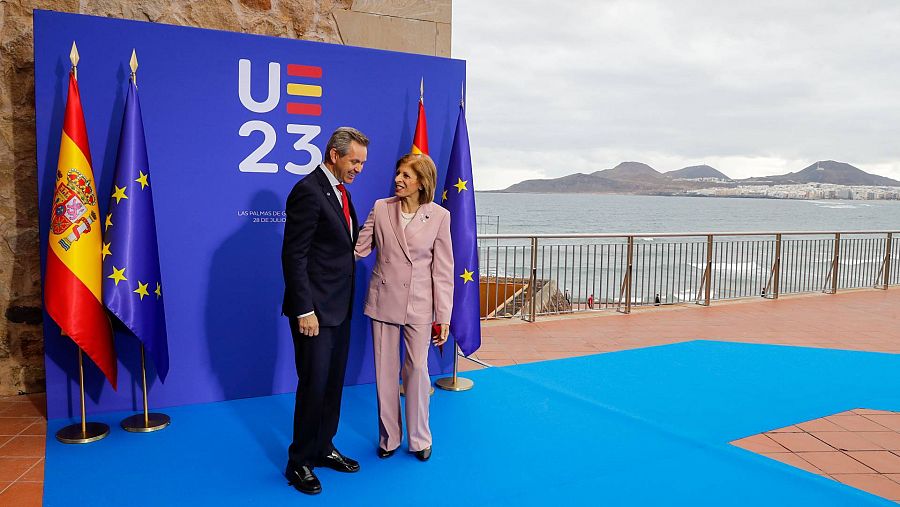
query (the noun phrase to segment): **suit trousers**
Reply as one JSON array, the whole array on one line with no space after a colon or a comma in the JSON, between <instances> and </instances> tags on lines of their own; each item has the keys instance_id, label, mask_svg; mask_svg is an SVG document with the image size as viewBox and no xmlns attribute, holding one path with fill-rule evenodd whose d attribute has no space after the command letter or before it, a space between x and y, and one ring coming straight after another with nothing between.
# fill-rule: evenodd
<instances>
[{"instance_id":1,"label":"suit trousers","mask_svg":"<svg viewBox=\"0 0 900 507\"><path fill-rule=\"evenodd\" d=\"M406 396L406 420L409 450L415 452L431 446L432 438L429 426L429 409L430 381L427 362L429 349L431 324L412 324L400 325L382 322L372 319L379 420L379 445L382 449L391 450L399 448L402 438L401 415L398 375L400 369L400 341L401 327L406 351L406 355L402 368L401 374Z\"/></svg>"},{"instance_id":2,"label":"suit trousers","mask_svg":"<svg viewBox=\"0 0 900 507\"><path fill-rule=\"evenodd\" d=\"M350 320L349 315L340 326L320 327L318 336L300 335L297 317L289 317L295 352L295 361L298 379L295 403L293 439L288 451L290 462L298 466L315 466L317 461L334 450L333 439L337 431L340 413L342 393L348 356L350 336Z\"/></svg>"}]
</instances>

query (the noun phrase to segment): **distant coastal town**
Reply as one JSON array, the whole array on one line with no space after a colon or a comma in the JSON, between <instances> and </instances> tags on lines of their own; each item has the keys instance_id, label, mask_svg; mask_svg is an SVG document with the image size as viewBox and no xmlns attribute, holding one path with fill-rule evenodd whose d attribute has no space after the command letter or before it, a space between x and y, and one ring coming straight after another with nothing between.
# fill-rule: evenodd
<instances>
[{"instance_id":1,"label":"distant coastal town","mask_svg":"<svg viewBox=\"0 0 900 507\"><path fill-rule=\"evenodd\" d=\"M705 188L685 192L686 195L692 195L708 197L733 197L787 199L814 200L836 199L845 200L900 200L900 188L884 186L852 186L822 183L809 183L805 184L771 185L739 185L735 187L725 187Z\"/></svg>"},{"instance_id":2,"label":"distant coastal town","mask_svg":"<svg viewBox=\"0 0 900 507\"><path fill-rule=\"evenodd\" d=\"M587 173L576 173L556 178L527 180L514 184L499 192L522 193L579 193L727 197L815 200L835 199L844 200L900 200L900 181L867 172L847 163L830 160L816 162L797 172L770 176L735 179L708 165L693 166L662 173L646 164L638 162L623 162L610 169Z\"/></svg>"}]
</instances>

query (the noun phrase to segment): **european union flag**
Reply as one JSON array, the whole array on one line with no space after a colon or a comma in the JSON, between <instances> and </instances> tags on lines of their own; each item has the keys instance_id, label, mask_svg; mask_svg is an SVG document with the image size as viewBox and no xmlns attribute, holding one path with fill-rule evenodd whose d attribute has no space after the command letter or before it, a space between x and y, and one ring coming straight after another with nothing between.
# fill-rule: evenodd
<instances>
[{"instance_id":1,"label":"european union flag","mask_svg":"<svg viewBox=\"0 0 900 507\"><path fill-rule=\"evenodd\" d=\"M463 353L467 356L475 352L481 345L479 274L478 263L476 214L470 149L463 103L461 104L442 197L442 205L450 211L454 264L454 293L453 306L450 324L450 331Z\"/></svg>"},{"instance_id":2,"label":"european union flag","mask_svg":"<svg viewBox=\"0 0 900 507\"><path fill-rule=\"evenodd\" d=\"M160 379L164 381L169 368L169 360L157 238L149 166L140 106L135 83L132 78L128 89L115 169L112 194L103 224L104 240L102 249L103 265L103 299L106 306L143 344L153 361Z\"/></svg>"}]
</instances>

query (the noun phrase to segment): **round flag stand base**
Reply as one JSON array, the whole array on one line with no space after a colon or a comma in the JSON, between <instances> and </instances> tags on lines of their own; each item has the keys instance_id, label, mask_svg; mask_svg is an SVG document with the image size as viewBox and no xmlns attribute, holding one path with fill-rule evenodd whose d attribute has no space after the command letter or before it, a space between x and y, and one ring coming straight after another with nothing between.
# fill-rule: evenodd
<instances>
[{"instance_id":1,"label":"round flag stand base","mask_svg":"<svg viewBox=\"0 0 900 507\"><path fill-rule=\"evenodd\" d=\"M441 389L451 391L466 391L472 389L474 385L473 381L469 379L460 377L447 377L436 380L435 384Z\"/></svg>"},{"instance_id":2,"label":"round flag stand base","mask_svg":"<svg viewBox=\"0 0 900 507\"><path fill-rule=\"evenodd\" d=\"M405 397L405 390L403 385L401 382L400 389L400 395ZM429 396L433 395L435 390L434 391L434 387L431 387L430 389Z\"/></svg>"},{"instance_id":3,"label":"round flag stand base","mask_svg":"<svg viewBox=\"0 0 900 507\"><path fill-rule=\"evenodd\" d=\"M109 433L109 427L107 424L94 422L87 422L83 432L81 423L73 424L65 427L61 429L56 433L56 437L60 442L68 444L84 444L100 440L106 437Z\"/></svg>"},{"instance_id":4,"label":"round flag stand base","mask_svg":"<svg viewBox=\"0 0 900 507\"><path fill-rule=\"evenodd\" d=\"M148 413L146 421L143 414L136 414L126 418L121 421L121 427L126 431L138 433L145 433L157 431L163 429L169 425L171 421L168 415L160 413Z\"/></svg>"}]
</instances>

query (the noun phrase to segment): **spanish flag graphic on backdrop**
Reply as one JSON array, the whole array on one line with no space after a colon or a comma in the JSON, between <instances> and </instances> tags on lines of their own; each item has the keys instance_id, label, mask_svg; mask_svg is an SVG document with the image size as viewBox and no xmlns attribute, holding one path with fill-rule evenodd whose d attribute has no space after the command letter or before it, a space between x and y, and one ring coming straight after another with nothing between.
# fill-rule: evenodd
<instances>
[{"instance_id":1,"label":"spanish flag graphic on backdrop","mask_svg":"<svg viewBox=\"0 0 900 507\"><path fill-rule=\"evenodd\" d=\"M61 139L54 198L51 216L44 292L45 308L52 319L60 326L62 333L70 337L92 360L101 370L112 385L116 387L116 360L110 324L102 303L101 252L101 234L102 228L85 123L77 81L73 70L70 74L63 130Z\"/></svg>"}]
</instances>

